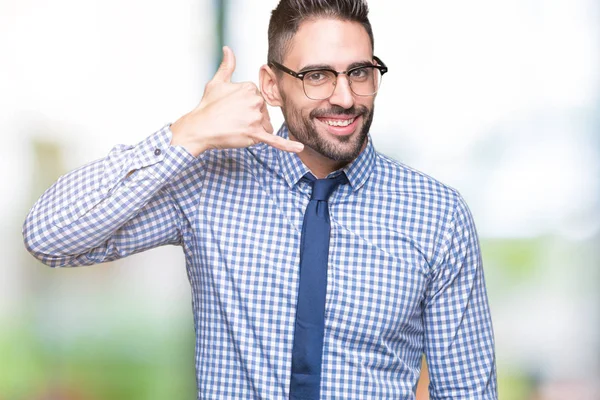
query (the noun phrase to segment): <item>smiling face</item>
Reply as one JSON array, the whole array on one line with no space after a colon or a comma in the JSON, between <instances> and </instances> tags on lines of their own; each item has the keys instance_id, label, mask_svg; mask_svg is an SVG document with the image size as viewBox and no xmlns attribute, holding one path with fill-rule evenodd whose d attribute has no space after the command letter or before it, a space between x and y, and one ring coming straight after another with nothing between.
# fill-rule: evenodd
<instances>
[{"instance_id":1,"label":"smiling face","mask_svg":"<svg viewBox=\"0 0 600 400\"><path fill-rule=\"evenodd\" d=\"M304 93L302 81L291 76L283 74L277 79L282 111L290 131L290 137L305 144L305 151L300 155L307 166L311 167L308 162L332 165L338 168L354 160L366 145L368 132L373 118L374 96L357 96L351 90L346 75L339 76L332 96L325 100L311 100ZM312 19L303 22L292 40L291 47L282 64L291 69L300 72L317 67L345 71L358 64L369 64L373 62L373 52L369 36L364 27L360 23L333 19Z\"/></svg>"}]
</instances>

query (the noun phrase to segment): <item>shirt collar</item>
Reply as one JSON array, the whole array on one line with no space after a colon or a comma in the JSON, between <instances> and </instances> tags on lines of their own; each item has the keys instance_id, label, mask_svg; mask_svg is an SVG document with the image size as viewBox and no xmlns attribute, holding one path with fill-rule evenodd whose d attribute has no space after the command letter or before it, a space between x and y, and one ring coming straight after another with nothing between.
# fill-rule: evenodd
<instances>
[{"instance_id":1,"label":"shirt collar","mask_svg":"<svg viewBox=\"0 0 600 400\"><path fill-rule=\"evenodd\" d=\"M375 150L369 133L367 146L359 155L355 160L341 169L346 175L353 191L360 189L368 179L373 169L375 158ZM309 168L303 163L296 153L281 151L276 151L279 162L280 171L290 188L294 187L302 178L306 174L310 172ZM285 139L289 139L289 131L287 126L284 122L277 134Z\"/></svg>"}]
</instances>

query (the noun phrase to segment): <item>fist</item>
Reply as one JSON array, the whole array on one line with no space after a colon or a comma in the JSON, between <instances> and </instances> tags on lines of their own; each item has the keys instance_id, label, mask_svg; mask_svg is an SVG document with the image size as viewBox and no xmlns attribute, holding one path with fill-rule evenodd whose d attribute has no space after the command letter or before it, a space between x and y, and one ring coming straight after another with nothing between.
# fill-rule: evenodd
<instances>
[{"instance_id":1,"label":"fist","mask_svg":"<svg viewBox=\"0 0 600 400\"><path fill-rule=\"evenodd\" d=\"M260 92L255 84L250 82L238 83L232 83L231 80L236 64L235 56L230 48L224 46L222 63L213 77L206 85L202 99L197 107L170 126L173 134L171 145L180 145L193 155L197 156L208 149L218 149L247 147L262 142L284 151L299 152L303 150L303 145L298 142L284 139L273 134L273 128L271 124L266 104Z\"/></svg>"}]
</instances>

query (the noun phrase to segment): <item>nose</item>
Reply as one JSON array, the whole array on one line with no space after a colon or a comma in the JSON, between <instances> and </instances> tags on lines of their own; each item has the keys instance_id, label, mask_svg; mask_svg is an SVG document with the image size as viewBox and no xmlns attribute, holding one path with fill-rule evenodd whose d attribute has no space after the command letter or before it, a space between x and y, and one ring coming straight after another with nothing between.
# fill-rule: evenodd
<instances>
[{"instance_id":1,"label":"nose","mask_svg":"<svg viewBox=\"0 0 600 400\"><path fill-rule=\"evenodd\" d=\"M345 75L339 75L336 81L334 91L332 95L329 99L329 102L333 105L337 105L347 109L351 108L354 104L354 96L352 91L350 87L350 83L348 79Z\"/></svg>"}]
</instances>

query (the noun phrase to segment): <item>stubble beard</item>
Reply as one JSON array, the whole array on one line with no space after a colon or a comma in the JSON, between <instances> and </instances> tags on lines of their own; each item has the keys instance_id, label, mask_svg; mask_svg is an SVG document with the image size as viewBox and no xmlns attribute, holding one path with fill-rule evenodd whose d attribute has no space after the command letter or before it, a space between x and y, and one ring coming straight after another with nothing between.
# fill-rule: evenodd
<instances>
[{"instance_id":1,"label":"stubble beard","mask_svg":"<svg viewBox=\"0 0 600 400\"><path fill-rule=\"evenodd\" d=\"M339 106L333 106L329 109L316 109L311 111L308 118L303 118L299 111L295 110L293 106L289 105L284 99L285 106L282 111L290 132L297 140L321 155L334 161L341 163L350 163L359 156L368 138L369 130L373 120L374 108L369 109L365 106L353 107L346 109ZM348 136L339 136L320 134L315 123L315 118L326 115L329 116L333 115L342 116L361 116L363 120L362 126L358 127L358 132Z\"/></svg>"}]
</instances>

